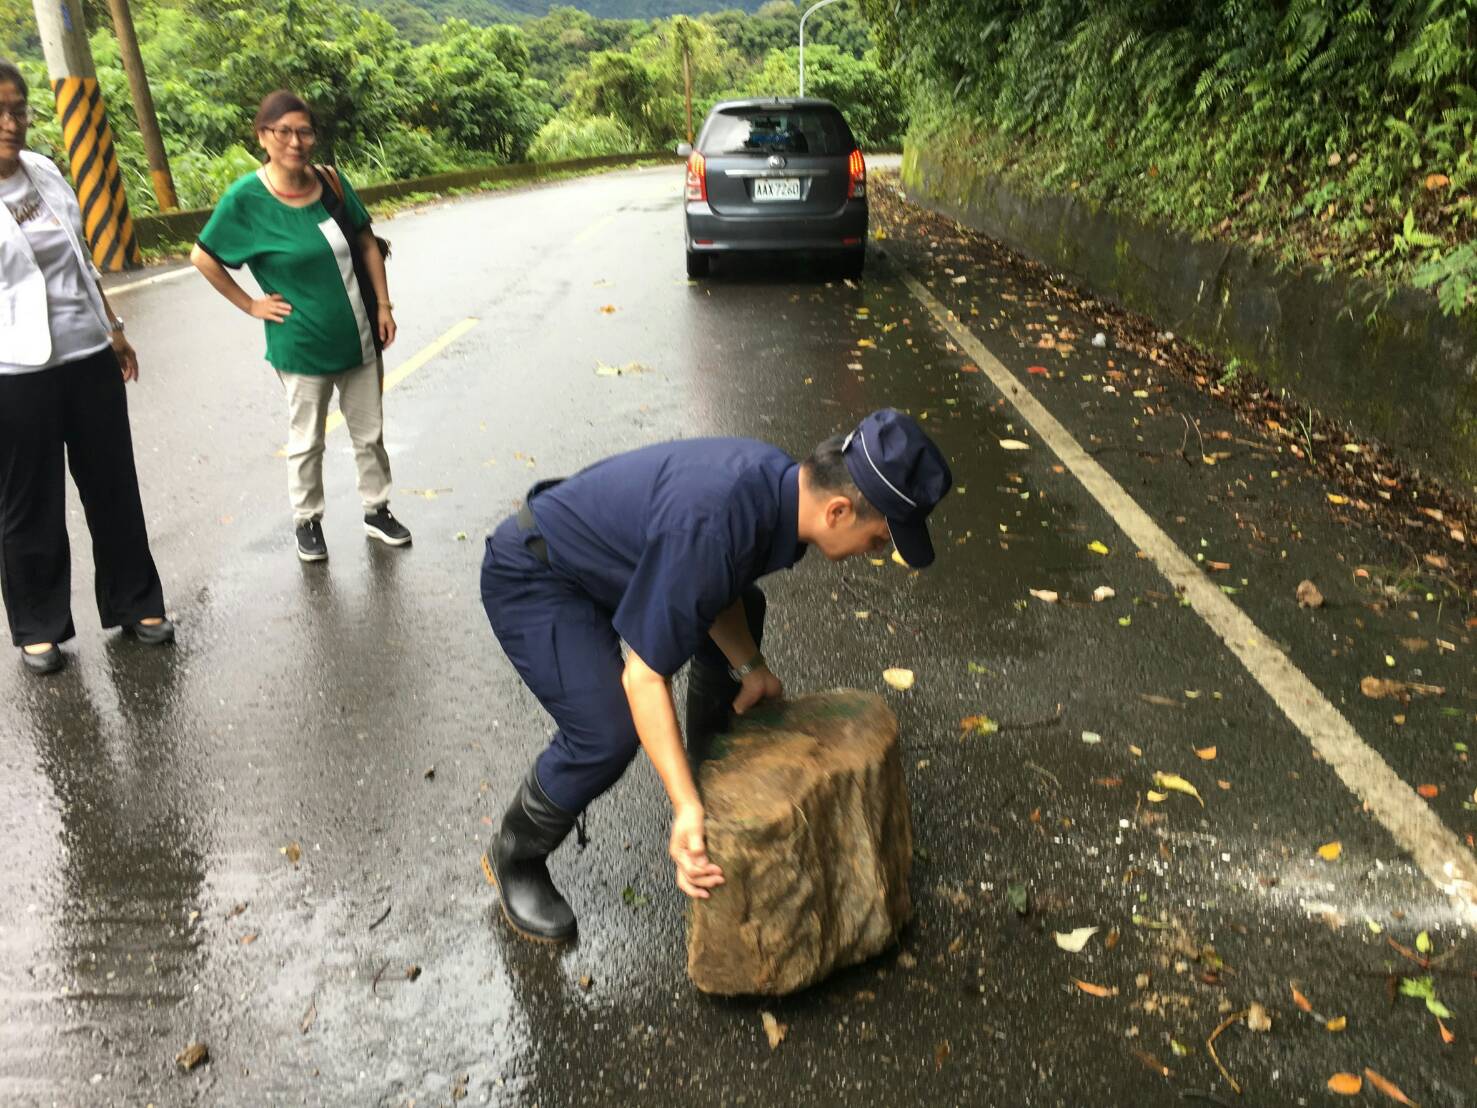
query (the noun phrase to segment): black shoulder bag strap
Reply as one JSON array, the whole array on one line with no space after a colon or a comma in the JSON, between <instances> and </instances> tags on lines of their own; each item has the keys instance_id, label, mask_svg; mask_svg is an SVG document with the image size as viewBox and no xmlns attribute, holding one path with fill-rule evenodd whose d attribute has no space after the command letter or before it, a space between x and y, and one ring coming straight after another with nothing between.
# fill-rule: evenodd
<instances>
[{"instance_id":1,"label":"black shoulder bag strap","mask_svg":"<svg viewBox=\"0 0 1477 1108\"><path fill-rule=\"evenodd\" d=\"M382 352L383 348L378 331L378 299L368 272L359 241L359 232L353 228L336 170L329 167L314 166L314 171L322 184L324 205L347 241L353 268L363 303L376 352Z\"/></svg>"}]
</instances>

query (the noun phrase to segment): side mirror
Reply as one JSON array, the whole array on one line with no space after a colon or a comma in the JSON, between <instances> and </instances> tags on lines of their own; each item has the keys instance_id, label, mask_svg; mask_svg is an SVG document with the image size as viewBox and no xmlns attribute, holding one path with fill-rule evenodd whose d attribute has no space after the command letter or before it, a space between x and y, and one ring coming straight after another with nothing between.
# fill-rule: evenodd
<instances>
[{"instance_id":1,"label":"side mirror","mask_svg":"<svg viewBox=\"0 0 1477 1108\"><path fill-rule=\"evenodd\" d=\"M676 155L683 158L689 158L693 151L693 148L691 144L684 142L676 144Z\"/></svg>"}]
</instances>

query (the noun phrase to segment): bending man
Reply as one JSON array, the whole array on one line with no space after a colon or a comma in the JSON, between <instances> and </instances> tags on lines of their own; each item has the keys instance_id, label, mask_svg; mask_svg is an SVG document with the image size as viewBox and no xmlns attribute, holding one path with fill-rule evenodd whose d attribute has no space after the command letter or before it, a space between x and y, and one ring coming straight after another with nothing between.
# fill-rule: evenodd
<instances>
[{"instance_id":1,"label":"bending man","mask_svg":"<svg viewBox=\"0 0 1477 1108\"><path fill-rule=\"evenodd\" d=\"M766 601L754 582L773 571L792 568L812 544L831 561L880 550L891 540L906 563L921 569L934 559L925 519L953 484L945 456L912 419L889 408L868 415L853 432L824 441L802 465L774 446L748 439L694 439L654 445L606 459L563 481L542 482L531 489L526 504L488 537L481 579L483 601L495 635L521 677L558 725L552 741L528 773L483 861L500 890L503 915L520 934L543 941L567 941L577 931L573 911L551 881L545 862L586 807L619 779L640 746L652 760L674 808L670 848L678 886L689 896L705 899L724 877L706 855L703 810L693 777L710 741L736 713L784 691L759 650ZM691 659L686 714L687 750L685 757L668 680Z\"/></svg>"}]
</instances>

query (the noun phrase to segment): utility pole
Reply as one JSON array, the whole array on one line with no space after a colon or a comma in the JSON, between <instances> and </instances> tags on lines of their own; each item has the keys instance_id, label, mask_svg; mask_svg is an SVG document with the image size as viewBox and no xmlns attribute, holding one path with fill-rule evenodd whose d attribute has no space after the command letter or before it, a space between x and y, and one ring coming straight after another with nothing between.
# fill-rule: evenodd
<instances>
[{"instance_id":1,"label":"utility pole","mask_svg":"<svg viewBox=\"0 0 1477 1108\"><path fill-rule=\"evenodd\" d=\"M83 217L83 228L96 266L108 273L141 266L142 260L133 229L118 164L78 0L33 0L38 29L54 95L56 108Z\"/></svg>"},{"instance_id":2,"label":"utility pole","mask_svg":"<svg viewBox=\"0 0 1477 1108\"><path fill-rule=\"evenodd\" d=\"M177 210L178 203L143 61L139 47L128 0L108 0L120 49L121 60L129 81L135 112L146 152L155 194L161 211Z\"/></svg>"},{"instance_id":3,"label":"utility pole","mask_svg":"<svg viewBox=\"0 0 1477 1108\"><path fill-rule=\"evenodd\" d=\"M693 141L692 106L692 87L690 61L690 50L688 44L684 39L683 46L683 72L685 91L686 119L686 128L687 141L690 146Z\"/></svg>"},{"instance_id":4,"label":"utility pole","mask_svg":"<svg viewBox=\"0 0 1477 1108\"><path fill-rule=\"evenodd\" d=\"M672 18L671 31L674 46L681 56L686 112L686 131L687 143L691 146L693 139L692 112L691 44L692 24L686 16L679 15Z\"/></svg>"},{"instance_id":5,"label":"utility pole","mask_svg":"<svg viewBox=\"0 0 1477 1108\"><path fill-rule=\"evenodd\" d=\"M804 35L805 23L809 16L820 8L837 1L835 0L821 0L811 5L803 14L799 23L799 78L798 82L799 96L803 97L805 92L805 80L804 53L805 39Z\"/></svg>"}]
</instances>

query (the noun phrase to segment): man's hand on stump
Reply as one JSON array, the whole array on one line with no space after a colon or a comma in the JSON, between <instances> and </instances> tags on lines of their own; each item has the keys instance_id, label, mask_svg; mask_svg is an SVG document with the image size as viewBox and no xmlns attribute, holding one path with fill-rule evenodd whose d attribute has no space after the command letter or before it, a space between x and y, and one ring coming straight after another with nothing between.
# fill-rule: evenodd
<instances>
[{"instance_id":1,"label":"man's hand on stump","mask_svg":"<svg viewBox=\"0 0 1477 1108\"><path fill-rule=\"evenodd\" d=\"M693 898L704 899L709 896L708 890L724 883L721 869L709 860L706 853L704 833L704 812L700 806L678 808L674 815L669 851L676 868L676 881L681 891Z\"/></svg>"},{"instance_id":2,"label":"man's hand on stump","mask_svg":"<svg viewBox=\"0 0 1477 1108\"><path fill-rule=\"evenodd\" d=\"M779 678L772 673L767 667L762 665L743 676L741 688L733 704L734 713L741 715L764 699L777 699L783 696L783 686Z\"/></svg>"}]
</instances>

